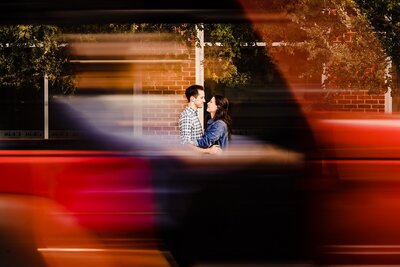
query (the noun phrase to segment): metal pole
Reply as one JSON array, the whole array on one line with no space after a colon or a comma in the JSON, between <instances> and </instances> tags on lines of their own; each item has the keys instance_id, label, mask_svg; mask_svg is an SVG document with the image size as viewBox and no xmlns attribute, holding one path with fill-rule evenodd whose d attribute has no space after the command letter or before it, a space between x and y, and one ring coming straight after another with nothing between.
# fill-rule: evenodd
<instances>
[{"instance_id":1,"label":"metal pole","mask_svg":"<svg viewBox=\"0 0 400 267\"><path fill-rule=\"evenodd\" d=\"M391 94L391 87L389 86L387 91L385 94L385 113L392 113L393 108L392 106L392 102L393 100ZM392 61L390 57L388 57L387 60L387 65L385 71L385 76L388 80L392 78Z\"/></svg>"},{"instance_id":2,"label":"metal pole","mask_svg":"<svg viewBox=\"0 0 400 267\"><path fill-rule=\"evenodd\" d=\"M49 139L49 126L48 109L48 81L47 74L45 74L44 79L44 139Z\"/></svg>"},{"instance_id":3,"label":"metal pole","mask_svg":"<svg viewBox=\"0 0 400 267\"><path fill-rule=\"evenodd\" d=\"M196 27L197 33L197 37L199 40L199 48L196 44L195 53L195 67L196 73L195 71L196 79L196 84L205 86L204 85L204 32L203 30ZM204 130L204 112L199 112L199 118L203 128Z\"/></svg>"}]
</instances>

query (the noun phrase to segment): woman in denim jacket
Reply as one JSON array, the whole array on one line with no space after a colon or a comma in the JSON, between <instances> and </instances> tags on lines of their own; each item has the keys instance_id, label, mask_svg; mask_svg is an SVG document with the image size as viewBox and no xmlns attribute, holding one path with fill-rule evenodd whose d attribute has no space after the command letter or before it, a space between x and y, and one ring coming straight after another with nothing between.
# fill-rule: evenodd
<instances>
[{"instance_id":1,"label":"woman in denim jacket","mask_svg":"<svg viewBox=\"0 0 400 267\"><path fill-rule=\"evenodd\" d=\"M207 112L210 112L211 118L207 124L207 128L202 138L197 140L199 147L203 148L207 148L216 145L220 146L221 148L225 148L228 144L231 137L232 130L231 125L231 119L228 114L228 110L229 102L227 98L220 95L214 95L211 100L207 104Z\"/></svg>"}]
</instances>

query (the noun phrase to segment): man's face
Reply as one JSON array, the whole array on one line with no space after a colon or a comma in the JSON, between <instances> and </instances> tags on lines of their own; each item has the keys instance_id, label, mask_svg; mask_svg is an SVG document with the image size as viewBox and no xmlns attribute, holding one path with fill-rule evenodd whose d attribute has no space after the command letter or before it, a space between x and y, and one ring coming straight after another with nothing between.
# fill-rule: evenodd
<instances>
[{"instance_id":1,"label":"man's face","mask_svg":"<svg viewBox=\"0 0 400 267\"><path fill-rule=\"evenodd\" d=\"M198 94L197 97L194 98L194 102L197 108L202 108L205 102L205 94L204 90L198 90Z\"/></svg>"}]
</instances>

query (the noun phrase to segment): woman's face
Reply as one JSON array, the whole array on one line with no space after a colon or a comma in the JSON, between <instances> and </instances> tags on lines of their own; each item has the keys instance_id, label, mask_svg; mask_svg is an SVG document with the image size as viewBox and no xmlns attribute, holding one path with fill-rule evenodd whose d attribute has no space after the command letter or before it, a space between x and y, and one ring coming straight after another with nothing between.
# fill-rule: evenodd
<instances>
[{"instance_id":1,"label":"woman's face","mask_svg":"<svg viewBox=\"0 0 400 267\"><path fill-rule=\"evenodd\" d=\"M217 110L217 106L215 100L215 99L213 96L212 98L207 104L207 112L211 113L215 113Z\"/></svg>"}]
</instances>

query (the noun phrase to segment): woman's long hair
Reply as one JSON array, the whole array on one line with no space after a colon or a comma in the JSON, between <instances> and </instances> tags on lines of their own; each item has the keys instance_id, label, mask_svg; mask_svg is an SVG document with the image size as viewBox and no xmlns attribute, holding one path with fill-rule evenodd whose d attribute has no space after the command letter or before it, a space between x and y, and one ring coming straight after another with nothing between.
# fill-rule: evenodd
<instances>
[{"instance_id":1,"label":"woman's long hair","mask_svg":"<svg viewBox=\"0 0 400 267\"><path fill-rule=\"evenodd\" d=\"M232 121L229 115L228 114L229 102L227 98L223 96L219 95L214 95L215 101L217 106L217 110L214 117L214 120L220 120L224 121L227 125L228 129L228 136L229 140L231 139L232 129Z\"/></svg>"}]
</instances>

